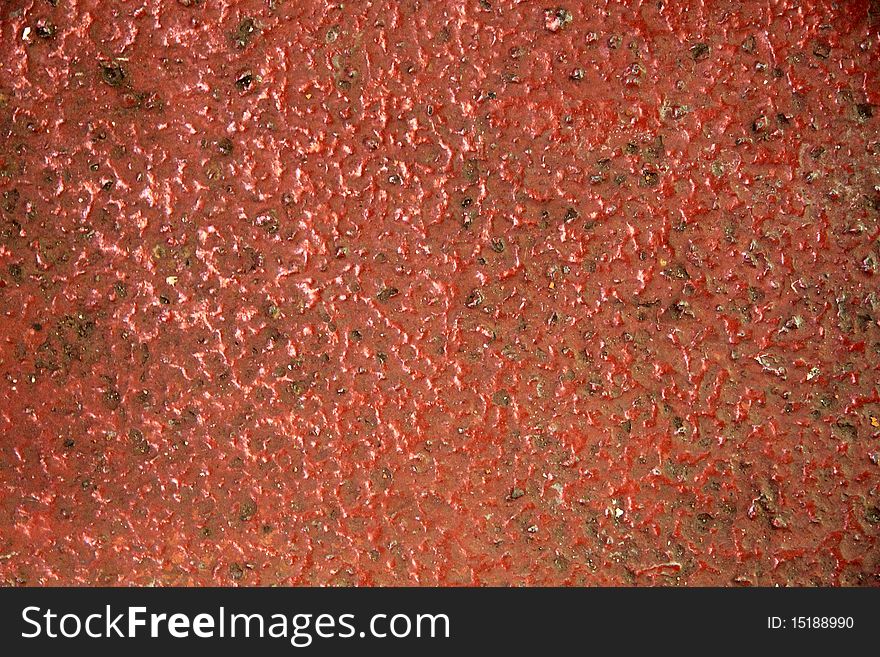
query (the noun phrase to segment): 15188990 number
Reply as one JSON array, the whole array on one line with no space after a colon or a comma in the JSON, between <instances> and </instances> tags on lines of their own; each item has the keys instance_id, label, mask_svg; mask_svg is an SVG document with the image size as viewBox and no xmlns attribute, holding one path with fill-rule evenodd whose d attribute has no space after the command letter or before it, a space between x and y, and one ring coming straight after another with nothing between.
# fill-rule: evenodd
<instances>
[{"instance_id":1,"label":"15188990 number","mask_svg":"<svg viewBox=\"0 0 880 657\"><path fill-rule=\"evenodd\" d=\"M771 616L767 618L768 629L852 629L854 626L854 618L849 616L830 617L828 616L795 616L784 618L777 616Z\"/></svg>"}]
</instances>

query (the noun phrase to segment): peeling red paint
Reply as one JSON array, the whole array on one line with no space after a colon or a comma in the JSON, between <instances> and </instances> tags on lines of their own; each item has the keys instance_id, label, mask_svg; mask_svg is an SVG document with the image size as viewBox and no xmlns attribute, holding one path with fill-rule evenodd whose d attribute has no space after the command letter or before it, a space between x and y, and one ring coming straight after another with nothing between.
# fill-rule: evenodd
<instances>
[{"instance_id":1,"label":"peeling red paint","mask_svg":"<svg viewBox=\"0 0 880 657\"><path fill-rule=\"evenodd\" d=\"M7 584L879 584L880 362L880 142L878 96L880 9L876 2L596 2L552 6L526 1L354 3L293 2L10 0L0 7L0 371L0 579Z\"/></svg>"}]
</instances>

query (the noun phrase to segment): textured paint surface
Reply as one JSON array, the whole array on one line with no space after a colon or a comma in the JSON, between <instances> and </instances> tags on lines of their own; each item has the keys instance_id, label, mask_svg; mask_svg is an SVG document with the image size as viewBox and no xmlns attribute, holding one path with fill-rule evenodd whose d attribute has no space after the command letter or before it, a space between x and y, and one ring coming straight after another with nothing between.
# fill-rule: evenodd
<instances>
[{"instance_id":1,"label":"textured paint surface","mask_svg":"<svg viewBox=\"0 0 880 657\"><path fill-rule=\"evenodd\" d=\"M548 3L484 0L415 2L6 0L0 10L0 579L4 584L795 584L878 585L880 581L880 241L880 4L863 1L721 1Z\"/></svg>"}]
</instances>

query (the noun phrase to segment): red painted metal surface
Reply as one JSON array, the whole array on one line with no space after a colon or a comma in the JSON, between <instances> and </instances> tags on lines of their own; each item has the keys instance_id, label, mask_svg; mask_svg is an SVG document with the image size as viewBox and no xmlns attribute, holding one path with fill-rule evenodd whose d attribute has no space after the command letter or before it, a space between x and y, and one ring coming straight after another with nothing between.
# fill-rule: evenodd
<instances>
[{"instance_id":1,"label":"red painted metal surface","mask_svg":"<svg viewBox=\"0 0 880 657\"><path fill-rule=\"evenodd\" d=\"M527 1L402 2L9 0L0 7L0 580L7 584L879 584L880 470L880 278L879 4L865 1L569 2L558 8Z\"/></svg>"}]
</instances>

